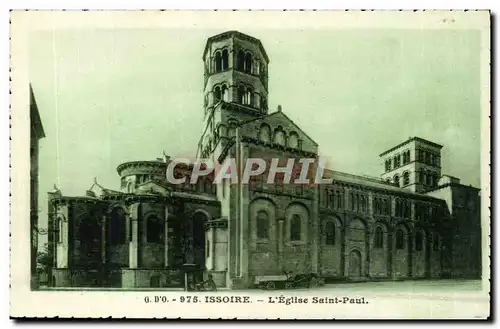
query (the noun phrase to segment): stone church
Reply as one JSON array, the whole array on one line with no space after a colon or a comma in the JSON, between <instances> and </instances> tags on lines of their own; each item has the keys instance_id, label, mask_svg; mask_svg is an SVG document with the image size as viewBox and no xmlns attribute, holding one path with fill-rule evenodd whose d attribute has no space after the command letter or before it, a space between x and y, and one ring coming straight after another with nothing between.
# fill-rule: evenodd
<instances>
[{"instance_id":1,"label":"stone church","mask_svg":"<svg viewBox=\"0 0 500 329\"><path fill-rule=\"evenodd\" d=\"M259 176L248 184L233 184L226 180L214 185L209 175L196 184L171 185L166 178L166 169L171 159L166 155L153 161L124 162L117 167L121 188L114 190L104 188L96 180L83 197L64 196L59 189L49 193L49 246L54 255L49 284L56 287L68 286L137 287L181 287L185 264L192 264L201 278L211 273L218 286L234 289L252 287L255 276L282 274L286 271L297 274L316 273L328 282L441 278L479 278L481 273L480 189L461 184L459 179L441 173L441 145L418 137L413 137L380 154L382 175L379 179L329 170L324 170L324 177L334 179L331 184L306 185L284 184L278 180L271 185ZM270 114L267 103L269 59L261 41L234 30L208 38L203 54L204 68L204 123L196 155L221 163L228 157L278 159L318 158L318 144L280 109ZM189 177L192 167L177 165L175 175Z\"/></svg>"}]
</instances>

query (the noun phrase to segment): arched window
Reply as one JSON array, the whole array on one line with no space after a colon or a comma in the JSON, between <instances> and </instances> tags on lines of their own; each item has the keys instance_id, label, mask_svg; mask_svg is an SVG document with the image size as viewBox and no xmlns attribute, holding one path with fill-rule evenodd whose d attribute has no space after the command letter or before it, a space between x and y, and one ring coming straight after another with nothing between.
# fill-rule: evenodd
<instances>
[{"instance_id":1,"label":"arched window","mask_svg":"<svg viewBox=\"0 0 500 329\"><path fill-rule=\"evenodd\" d=\"M260 75L260 62L259 60L255 60L254 63L254 74L259 75Z\"/></svg>"},{"instance_id":2,"label":"arched window","mask_svg":"<svg viewBox=\"0 0 500 329\"><path fill-rule=\"evenodd\" d=\"M415 217L416 221L420 221L422 218L422 208L421 204L417 203L415 205Z\"/></svg>"},{"instance_id":3,"label":"arched window","mask_svg":"<svg viewBox=\"0 0 500 329\"><path fill-rule=\"evenodd\" d=\"M147 226L146 230L147 236L147 242L150 243L161 244L163 243L164 233L164 223L156 216L150 216L147 220Z\"/></svg>"},{"instance_id":4,"label":"arched window","mask_svg":"<svg viewBox=\"0 0 500 329\"><path fill-rule=\"evenodd\" d=\"M332 194L328 194L328 192L327 190L328 203L327 205L332 208L336 207L335 206L334 204L335 202L335 196L332 192Z\"/></svg>"},{"instance_id":5,"label":"arched window","mask_svg":"<svg viewBox=\"0 0 500 329\"><path fill-rule=\"evenodd\" d=\"M245 104L248 105L253 106L254 104L254 95L252 90L249 86L246 90L245 97Z\"/></svg>"},{"instance_id":6,"label":"arched window","mask_svg":"<svg viewBox=\"0 0 500 329\"><path fill-rule=\"evenodd\" d=\"M252 67L252 57L251 53L247 52L245 56L244 67L244 71L247 73L251 73Z\"/></svg>"},{"instance_id":7,"label":"arched window","mask_svg":"<svg viewBox=\"0 0 500 329\"><path fill-rule=\"evenodd\" d=\"M435 187L436 185L437 187L437 180L438 178L437 173L434 172L430 175L432 175L432 181L431 186Z\"/></svg>"},{"instance_id":8,"label":"arched window","mask_svg":"<svg viewBox=\"0 0 500 329\"><path fill-rule=\"evenodd\" d=\"M424 241L423 233L421 231L417 231L415 237L415 247L416 251L422 251L423 249L423 239Z\"/></svg>"},{"instance_id":9,"label":"arched window","mask_svg":"<svg viewBox=\"0 0 500 329\"><path fill-rule=\"evenodd\" d=\"M396 155L394 158L394 166L392 167L396 168L401 166L401 155L399 154L400 155Z\"/></svg>"},{"instance_id":10,"label":"arched window","mask_svg":"<svg viewBox=\"0 0 500 329\"><path fill-rule=\"evenodd\" d=\"M355 211L353 210L355 210L355 198L353 193L350 193L350 204L351 210Z\"/></svg>"},{"instance_id":11,"label":"arched window","mask_svg":"<svg viewBox=\"0 0 500 329\"><path fill-rule=\"evenodd\" d=\"M270 127L266 124L262 124L259 131L259 140L268 143L270 142Z\"/></svg>"},{"instance_id":12,"label":"arched window","mask_svg":"<svg viewBox=\"0 0 500 329\"><path fill-rule=\"evenodd\" d=\"M221 89L221 97L220 99L226 102L228 102L228 90L226 85L223 85Z\"/></svg>"},{"instance_id":13,"label":"arched window","mask_svg":"<svg viewBox=\"0 0 500 329\"><path fill-rule=\"evenodd\" d=\"M440 247L440 238L439 234L435 233L434 235L433 242L433 251L439 251Z\"/></svg>"},{"instance_id":14,"label":"arched window","mask_svg":"<svg viewBox=\"0 0 500 329\"><path fill-rule=\"evenodd\" d=\"M298 137L297 133L293 132L291 132L289 136L288 143L288 147L293 148L295 148L294 149L298 147Z\"/></svg>"},{"instance_id":15,"label":"arched window","mask_svg":"<svg viewBox=\"0 0 500 329\"><path fill-rule=\"evenodd\" d=\"M340 192L341 191L337 191L336 193L337 201L337 209L343 208L342 207L342 196Z\"/></svg>"},{"instance_id":16,"label":"arched window","mask_svg":"<svg viewBox=\"0 0 500 329\"><path fill-rule=\"evenodd\" d=\"M398 186L399 188L400 184L400 179L398 175L395 175L394 178L394 184Z\"/></svg>"},{"instance_id":17,"label":"arched window","mask_svg":"<svg viewBox=\"0 0 500 329\"><path fill-rule=\"evenodd\" d=\"M374 235L374 248L383 248L383 232L381 228L379 227L378 226L375 230Z\"/></svg>"},{"instance_id":18,"label":"arched window","mask_svg":"<svg viewBox=\"0 0 500 329\"><path fill-rule=\"evenodd\" d=\"M404 233L402 229L397 229L396 232L396 249L404 249Z\"/></svg>"},{"instance_id":19,"label":"arched window","mask_svg":"<svg viewBox=\"0 0 500 329\"><path fill-rule=\"evenodd\" d=\"M238 102L241 104L245 104L245 98L246 88L242 85L241 84L238 88Z\"/></svg>"},{"instance_id":20,"label":"arched window","mask_svg":"<svg viewBox=\"0 0 500 329\"><path fill-rule=\"evenodd\" d=\"M362 212L366 212L366 200L364 196L362 194L360 198L361 206L361 210Z\"/></svg>"},{"instance_id":21,"label":"arched window","mask_svg":"<svg viewBox=\"0 0 500 329\"><path fill-rule=\"evenodd\" d=\"M221 54L220 52L216 52L215 57L215 72L220 72L222 69L222 59Z\"/></svg>"},{"instance_id":22,"label":"arched window","mask_svg":"<svg viewBox=\"0 0 500 329\"><path fill-rule=\"evenodd\" d=\"M219 86L218 86L214 88L214 103L219 102L217 101L221 100L221 90Z\"/></svg>"},{"instance_id":23,"label":"arched window","mask_svg":"<svg viewBox=\"0 0 500 329\"><path fill-rule=\"evenodd\" d=\"M237 58L237 69L244 71L245 59L245 55L243 51L241 49L238 53Z\"/></svg>"},{"instance_id":24,"label":"arched window","mask_svg":"<svg viewBox=\"0 0 500 329\"><path fill-rule=\"evenodd\" d=\"M326 242L325 240L326 245L335 245L335 226L333 222L330 221L326 223Z\"/></svg>"},{"instance_id":25,"label":"arched window","mask_svg":"<svg viewBox=\"0 0 500 329\"><path fill-rule=\"evenodd\" d=\"M409 172L405 172L403 175L403 185L405 186L410 184L410 177Z\"/></svg>"},{"instance_id":26,"label":"arched window","mask_svg":"<svg viewBox=\"0 0 500 329\"><path fill-rule=\"evenodd\" d=\"M257 237L260 238L268 238L269 220L267 212L263 211L259 211L257 214Z\"/></svg>"},{"instance_id":27,"label":"arched window","mask_svg":"<svg viewBox=\"0 0 500 329\"><path fill-rule=\"evenodd\" d=\"M211 194L212 192L212 184L210 180L208 178L203 181L203 193L206 193Z\"/></svg>"},{"instance_id":28,"label":"arched window","mask_svg":"<svg viewBox=\"0 0 500 329\"><path fill-rule=\"evenodd\" d=\"M125 242L126 229L126 218L125 213L122 208L116 208L112 210L112 211L109 217L107 225L107 238L109 245L114 246L126 243Z\"/></svg>"},{"instance_id":29,"label":"arched window","mask_svg":"<svg viewBox=\"0 0 500 329\"><path fill-rule=\"evenodd\" d=\"M421 219L426 222L429 221L429 206L425 204L423 205L421 205Z\"/></svg>"},{"instance_id":30,"label":"arched window","mask_svg":"<svg viewBox=\"0 0 500 329\"><path fill-rule=\"evenodd\" d=\"M63 242L63 222L62 218L57 218L57 226L56 231L57 229L56 236L56 243L60 243Z\"/></svg>"},{"instance_id":31,"label":"arched window","mask_svg":"<svg viewBox=\"0 0 500 329\"><path fill-rule=\"evenodd\" d=\"M389 201L388 200L384 200L383 203L383 210L384 214L389 215L390 215L392 210L391 210Z\"/></svg>"},{"instance_id":32,"label":"arched window","mask_svg":"<svg viewBox=\"0 0 500 329\"><path fill-rule=\"evenodd\" d=\"M285 144L285 137L284 133L281 128L282 127L279 127L275 130L274 135L274 143L280 145L284 146Z\"/></svg>"},{"instance_id":33,"label":"arched window","mask_svg":"<svg viewBox=\"0 0 500 329\"><path fill-rule=\"evenodd\" d=\"M410 205L408 201L404 201L403 204L403 217L405 218L409 218L410 216L410 209L411 211Z\"/></svg>"},{"instance_id":34,"label":"arched window","mask_svg":"<svg viewBox=\"0 0 500 329\"><path fill-rule=\"evenodd\" d=\"M227 49L224 49L222 52L222 70L227 70L229 66L229 54Z\"/></svg>"},{"instance_id":35,"label":"arched window","mask_svg":"<svg viewBox=\"0 0 500 329\"><path fill-rule=\"evenodd\" d=\"M359 213L360 209L360 198L358 194L356 194L356 211L358 211Z\"/></svg>"},{"instance_id":36,"label":"arched window","mask_svg":"<svg viewBox=\"0 0 500 329\"><path fill-rule=\"evenodd\" d=\"M290 240L293 241L300 241L301 239L301 220L300 216L295 214L295 215L292 216L290 226Z\"/></svg>"}]
</instances>

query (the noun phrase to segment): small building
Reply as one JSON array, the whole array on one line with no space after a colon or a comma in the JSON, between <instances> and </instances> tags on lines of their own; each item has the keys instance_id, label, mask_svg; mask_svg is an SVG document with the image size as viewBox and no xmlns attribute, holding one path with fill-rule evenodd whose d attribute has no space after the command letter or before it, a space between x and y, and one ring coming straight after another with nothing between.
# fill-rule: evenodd
<instances>
[{"instance_id":1,"label":"small building","mask_svg":"<svg viewBox=\"0 0 500 329\"><path fill-rule=\"evenodd\" d=\"M35 98L31 84L29 85L30 101L30 229L31 261L30 265L31 273L31 289L36 289L38 286L37 261L38 239L38 215L39 211L38 206L38 179L39 173L38 169L39 157L39 143L40 139L44 138L45 134L40 116Z\"/></svg>"}]
</instances>

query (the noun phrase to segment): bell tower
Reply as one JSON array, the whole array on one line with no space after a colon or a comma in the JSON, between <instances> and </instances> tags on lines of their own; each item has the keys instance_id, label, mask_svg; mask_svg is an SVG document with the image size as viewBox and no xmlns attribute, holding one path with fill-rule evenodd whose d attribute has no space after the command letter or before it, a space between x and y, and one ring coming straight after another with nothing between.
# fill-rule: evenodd
<instances>
[{"instance_id":1,"label":"bell tower","mask_svg":"<svg viewBox=\"0 0 500 329\"><path fill-rule=\"evenodd\" d=\"M204 158L213 157L217 147L224 144L224 138L230 138L234 133L235 127L240 123L246 120L268 114L268 69L269 59L260 40L245 34L235 31L229 31L210 37L207 41L202 58L204 63L204 122L202 135L198 147L198 156Z\"/></svg>"},{"instance_id":2,"label":"bell tower","mask_svg":"<svg viewBox=\"0 0 500 329\"><path fill-rule=\"evenodd\" d=\"M239 104L252 109L260 113L267 113L268 82L267 69L269 62L267 55L260 41L252 37L236 31L230 31L208 38L203 56L204 66L204 95L205 99L204 106L206 113L220 101Z\"/></svg>"}]
</instances>

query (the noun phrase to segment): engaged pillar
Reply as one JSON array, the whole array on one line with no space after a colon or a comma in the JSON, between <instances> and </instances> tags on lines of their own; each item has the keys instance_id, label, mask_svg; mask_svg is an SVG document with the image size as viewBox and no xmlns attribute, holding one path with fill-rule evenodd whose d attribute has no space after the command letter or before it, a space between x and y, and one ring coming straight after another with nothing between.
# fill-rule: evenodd
<instances>
[{"instance_id":1,"label":"engaged pillar","mask_svg":"<svg viewBox=\"0 0 500 329\"><path fill-rule=\"evenodd\" d=\"M138 229L138 211L139 207L137 203L131 206L130 221L130 230L129 253L129 267L132 269L136 269L138 266L138 248L139 244Z\"/></svg>"}]
</instances>

